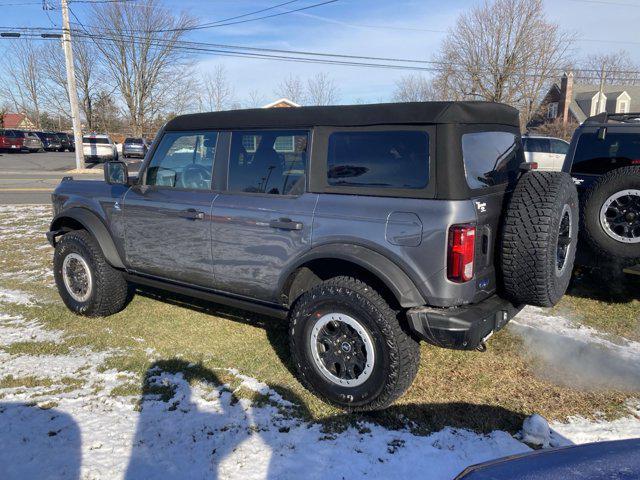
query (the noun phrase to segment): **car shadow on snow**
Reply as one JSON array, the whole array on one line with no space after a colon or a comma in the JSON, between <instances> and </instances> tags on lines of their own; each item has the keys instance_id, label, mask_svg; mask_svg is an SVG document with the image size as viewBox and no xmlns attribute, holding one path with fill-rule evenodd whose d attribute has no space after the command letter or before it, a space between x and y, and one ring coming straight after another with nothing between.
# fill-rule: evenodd
<instances>
[{"instance_id":1,"label":"car shadow on snow","mask_svg":"<svg viewBox=\"0 0 640 480\"><path fill-rule=\"evenodd\" d=\"M80 478L81 456L81 435L79 427L71 416L54 408L44 409L34 404L16 403L0 403L0 478L4 480L35 480L54 479L74 480Z\"/></svg>"},{"instance_id":2,"label":"car shadow on snow","mask_svg":"<svg viewBox=\"0 0 640 480\"><path fill-rule=\"evenodd\" d=\"M429 433L448 427L466 429L478 432L487 433L496 430L502 430L514 433L519 430L525 417L523 413L512 411L496 405L473 404L461 402L444 402L440 403L418 403L393 405L381 412L351 413L323 419L323 424L336 426L356 423L360 421L366 421L388 428L403 428L408 426L417 433ZM271 346L283 365L296 377L295 367L289 353L288 325L285 320L280 320L172 293L145 287L135 292L140 295L170 304L264 329ZM308 419L312 416L306 409L305 401L288 389L279 385L269 385L284 398L299 406L298 413L302 419Z\"/></svg>"}]
</instances>

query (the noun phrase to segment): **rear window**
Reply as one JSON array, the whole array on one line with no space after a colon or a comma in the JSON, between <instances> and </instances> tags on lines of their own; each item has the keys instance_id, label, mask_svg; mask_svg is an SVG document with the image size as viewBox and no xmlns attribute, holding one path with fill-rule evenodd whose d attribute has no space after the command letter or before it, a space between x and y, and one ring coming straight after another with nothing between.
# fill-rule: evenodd
<instances>
[{"instance_id":1,"label":"rear window","mask_svg":"<svg viewBox=\"0 0 640 480\"><path fill-rule=\"evenodd\" d=\"M106 138L87 137L83 137L83 143L92 144L109 144L109 140Z\"/></svg>"},{"instance_id":2,"label":"rear window","mask_svg":"<svg viewBox=\"0 0 640 480\"><path fill-rule=\"evenodd\" d=\"M330 135L328 140L327 181L330 186L353 186L410 189L420 189L426 187L429 181L429 135L422 131L410 131L394 130L392 131L359 131L335 132Z\"/></svg>"},{"instance_id":3,"label":"rear window","mask_svg":"<svg viewBox=\"0 0 640 480\"><path fill-rule=\"evenodd\" d=\"M140 138L126 138L124 142L124 143L133 144L143 144L143 140Z\"/></svg>"},{"instance_id":4,"label":"rear window","mask_svg":"<svg viewBox=\"0 0 640 480\"><path fill-rule=\"evenodd\" d=\"M497 132L482 132L463 134L462 139L462 147L466 179L470 188L475 189L484 188L516 181L519 173L519 169L522 162L518 136L512 133L495 131Z\"/></svg>"},{"instance_id":5,"label":"rear window","mask_svg":"<svg viewBox=\"0 0 640 480\"><path fill-rule=\"evenodd\" d=\"M640 133L618 133L608 132L603 140L598 139L598 132L581 134L578 140L572 168L572 173L599 174L607 172L612 166L621 167L634 164L640 161Z\"/></svg>"},{"instance_id":6,"label":"rear window","mask_svg":"<svg viewBox=\"0 0 640 480\"><path fill-rule=\"evenodd\" d=\"M549 139L537 138L524 138L523 141L523 147L526 152L539 153L550 153L550 143Z\"/></svg>"}]
</instances>

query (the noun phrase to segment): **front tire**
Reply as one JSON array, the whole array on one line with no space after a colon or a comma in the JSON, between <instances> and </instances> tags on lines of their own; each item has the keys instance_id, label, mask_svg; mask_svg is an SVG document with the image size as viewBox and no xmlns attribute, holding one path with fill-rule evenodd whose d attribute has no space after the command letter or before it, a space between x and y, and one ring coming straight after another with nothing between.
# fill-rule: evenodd
<instances>
[{"instance_id":1,"label":"front tire","mask_svg":"<svg viewBox=\"0 0 640 480\"><path fill-rule=\"evenodd\" d=\"M330 279L312 288L298 299L292 308L290 330L290 349L301 381L306 388L330 404L349 411L367 411L385 408L405 392L416 376L420 359L419 343L403 330L398 319L398 312L394 311L377 291L365 283L354 278L342 276Z\"/></svg>"},{"instance_id":2,"label":"front tire","mask_svg":"<svg viewBox=\"0 0 640 480\"><path fill-rule=\"evenodd\" d=\"M70 231L61 237L56 246L54 256L54 277L60 296L67 307L76 314L92 317L102 317L114 314L122 310L130 299L130 292L129 287L121 272L115 269L108 264L97 242L90 233L84 230Z\"/></svg>"}]
</instances>

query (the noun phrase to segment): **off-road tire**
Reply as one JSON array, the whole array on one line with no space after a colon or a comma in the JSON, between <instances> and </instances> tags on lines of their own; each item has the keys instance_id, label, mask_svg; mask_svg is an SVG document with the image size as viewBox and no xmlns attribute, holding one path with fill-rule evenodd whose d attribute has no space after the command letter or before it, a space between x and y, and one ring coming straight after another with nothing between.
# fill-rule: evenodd
<instances>
[{"instance_id":1,"label":"off-road tire","mask_svg":"<svg viewBox=\"0 0 640 480\"><path fill-rule=\"evenodd\" d=\"M504 293L513 303L549 307L555 305L565 293L571 279L578 238L578 198L575 186L570 176L561 172L527 172L520 178L508 203L502 228L500 256ZM570 240L563 241L568 244L561 270L558 269L559 259L559 240L562 217L567 221L564 212L568 215L571 228Z\"/></svg>"},{"instance_id":2,"label":"off-road tire","mask_svg":"<svg viewBox=\"0 0 640 480\"><path fill-rule=\"evenodd\" d=\"M99 245L93 236L85 230L76 230L65 234L57 242L54 254L54 277L60 296L67 307L76 314L92 317L102 317L114 314L122 310L131 299L131 291L121 272L117 270L107 263ZM62 271L64 258L72 253L79 255L88 263L92 279L92 290L87 300L82 302L78 301L71 296L64 283Z\"/></svg>"},{"instance_id":3,"label":"off-road tire","mask_svg":"<svg viewBox=\"0 0 640 480\"><path fill-rule=\"evenodd\" d=\"M600 212L606 200L616 193L625 190L640 190L640 167L631 166L613 170L604 175L591 185L582 196L580 222L581 238L597 256L606 261L612 261L622 266L632 265L640 262L640 243L624 243L611 237L607 234L600 221Z\"/></svg>"},{"instance_id":4,"label":"off-road tire","mask_svg":"<svg viewBox=\"0 0 640 480\"><path fill-rule=\"evenodd\" d=\"M348 411L366 411L384 409L405 392L417 374L420 356L419 343L404 330L400 323L401 313L393 310L377 291L365 283L352 277L340 276L325 281L314 287L301 296L294 305L290 317L290 349L300 380L306 388L328 403ZM361 385L348 387L338 385L326 379L312 359L311 331L323 312L337 312L352 316L365 328L373 341L375 360L370 377Z\"/></svg>"}]
</instances>

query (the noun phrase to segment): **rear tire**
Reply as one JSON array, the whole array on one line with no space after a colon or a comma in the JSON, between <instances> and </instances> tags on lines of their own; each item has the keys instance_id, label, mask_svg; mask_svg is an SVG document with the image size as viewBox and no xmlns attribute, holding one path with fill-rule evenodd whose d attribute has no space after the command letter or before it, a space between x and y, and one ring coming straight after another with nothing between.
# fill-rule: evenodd
<instances>
[{"instance_id":1,"label":"rear tire","mask_svg":"<svg viewBox=\"0 0 640 480\"><path fill-rule=\"evenodd\" d=\"M578 198L576 189L570 176L560 172L528 172L520 178L507 207L502 233L501 246L501 267L505 294L513 303L549 307L555 305L565 293L571 278L578 239Z\"/></svg>"},{"instance_id":2,"label":"rear tire","mask_svg":"<svg viewBox=\"0 0 640 480\"><path fill-rule=\"evenodd\" d=\"M582 198L581 219L581 237L598 256L615 262L624 266L640 263L640 167L625 167L610 171L595 182L589 187Z\"/></svg>"},{"instance_id":3,"label":"rear tire","mask_svg":"<svg viewBox=\"0 0 640 480\"><path fill-rule=\"evenodd\" d=\"M122 310L131 299L130 289L121 272L117 270L108 264L97 242L91 234L84 230L70 231L61 237L56 246L54 256L54 277L60 296L67 307L76 314L92 317L102 317L114 314Z\"/></svg>"},{"instance_id":4,"label":"rear tire","mask_svg":"<svg viewBox=\"0 0 640 480\"><path fill-rule=\"evenodd\" d=\"M329 279L314 287L300 297L293 306L290 327L290 349L301 381L306 388L330 404L351 411L367 411L385 408L405 392L412 382L418 370L420 354L419 343L402 329L398 319L398 312L394 311L377 291L361 281L354 278L342 276Z\"/></svg>"}]
</instances>

